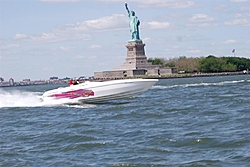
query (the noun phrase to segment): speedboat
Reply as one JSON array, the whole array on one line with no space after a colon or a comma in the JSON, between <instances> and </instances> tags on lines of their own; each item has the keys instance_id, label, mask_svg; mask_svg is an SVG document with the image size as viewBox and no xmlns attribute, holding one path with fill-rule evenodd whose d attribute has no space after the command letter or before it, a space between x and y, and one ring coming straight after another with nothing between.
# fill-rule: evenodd
<instances>
[{"instance_id":1,"label":"speedboat","mask_svg":"<svg viewBox=\"0 0 250 167\"><path fill-rule=\"evenodd\" d=\"M151 88L158 80L159 79L123 79L121 80L115 80L100 82L95 81L95 82L86 81L86 82L75 85L73 85L66 87L61 87L56 89L50 90L45 92L42 97L44 101L49 100L55 100L70 99L70 101L85 103L101 102L109 100L113 100L135 96L144 92Z\"/></svg>"}]
</instances>

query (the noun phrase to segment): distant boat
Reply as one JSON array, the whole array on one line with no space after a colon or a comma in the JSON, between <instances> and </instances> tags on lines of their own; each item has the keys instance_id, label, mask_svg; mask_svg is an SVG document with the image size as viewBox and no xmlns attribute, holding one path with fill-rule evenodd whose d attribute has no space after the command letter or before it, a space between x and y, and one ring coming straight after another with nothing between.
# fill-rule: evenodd
<instances>
[{"instance_id":1,"label":"distant boat","mask_svg":"<svg viewBox=\"0 0 250 167\"><path fill-rule=\"evenodd\" d=\"M91 82L87 81L83 83L81 83L77 85L73 85L66 87L50 90L44 93L42 97L44 101L50 100L69 99L70 99L75 102L75 100L78 102L88 103L95 102L101 102L109 100L113 100L130 97L135 96L142 93L146 91L154 85L158 80L159 79L125 79L121 80L114 80L102 82Z\"/></svg>"}]
</instances>

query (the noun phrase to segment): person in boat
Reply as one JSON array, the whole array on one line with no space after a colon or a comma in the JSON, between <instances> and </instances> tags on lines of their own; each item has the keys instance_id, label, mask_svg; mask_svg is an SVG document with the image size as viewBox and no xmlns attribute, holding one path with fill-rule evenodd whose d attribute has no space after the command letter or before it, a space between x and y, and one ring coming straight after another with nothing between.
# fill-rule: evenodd
<instances>
[{"instance_id":1,"label":"person in boat","mask_svg":"<svg viewBox=\"0 0 250 167\"><path fill-rule=\"evenodd\" d=\"M75 85L79 84L79 81L78 80L74 80L73 85Z\"/></svg>"},{"instance_id":2,"label":"person in boat","mask_svg":"<svg viewBox=\"0 0 250 167\"><path fill-rule=\"evenodd\" d=\"M70 79L68 84L69 86L73 85L73 81L74 80Z\"/></svg>"}]
</instances>

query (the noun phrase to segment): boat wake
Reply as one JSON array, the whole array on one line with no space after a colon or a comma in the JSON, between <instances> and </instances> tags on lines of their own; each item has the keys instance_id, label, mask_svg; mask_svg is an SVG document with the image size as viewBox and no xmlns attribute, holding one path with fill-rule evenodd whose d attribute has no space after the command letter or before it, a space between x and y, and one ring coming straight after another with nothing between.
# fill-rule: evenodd
<instances>
[{"instance_id":1,"label":"boat wake","mask_svg":"<svg viewBox=\"0 0 250 167\"><path fill-rule=\"evenodd\" d=\"M42 106L42 102L40 98L39 97L39 93L33 92L24 92L16 91L18 90L8 92L3 90L0 90L0 107L31 107Z\"/></svg>"},{"instance_id":2,"label":"boat wake","mask_svg":"<svg viewBox=\"0 0 250 167\"><path fill-rule=\"evenodd\" d=\"M151 88L152 89L169 89L179 87L193 87L208 86L218 86L232 84L242 83L246 82L250 82L250 80L239 80L235 81L225 81L221 82L207 83L201 83L185 84L169 85L156 85Z\"/></svg>"},{"instance_id":3,"label":"boat wake","mask_svg":"<svg viewBox=\"0 0 250 167\"><path fill-rule=\"evenodd\" d=\"M83 104L67 99L65 99L45 101L42 100L42 92L35 92L19 91L15 90L11 91L5 91L0 89L0 108L9 107L42 107L61 106L65 107L84 108L88 108L96 106L94 105L87 105Z\"/></svg>"}]
</instances>

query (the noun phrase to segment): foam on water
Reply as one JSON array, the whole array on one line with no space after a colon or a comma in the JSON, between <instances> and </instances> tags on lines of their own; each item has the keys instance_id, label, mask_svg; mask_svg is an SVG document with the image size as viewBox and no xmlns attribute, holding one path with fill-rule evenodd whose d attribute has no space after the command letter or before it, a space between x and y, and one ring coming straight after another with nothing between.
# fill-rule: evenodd
<instances>
[{"instance_id":1,"label":"foam on water","mask_svg":"<svg viewBox=\"0 0 250 167\"><path fill-rule=\"evenodd\" d=\"M0 89L0 107L29 107L42 106L42 101L40 97L39 93L33 92L26 92L16 91L18 90L8 92Z\"/></svg>"},{"instance_id":2,"label":"foam on water","mask_svg":"<svg viewBox=\"0 0 250 167\"><path fill-rule=\"evenodd\" d=\"M75 98L74 100L70 99L60 99L58 100L48 99L44 101L42 98L42 92L33 92L13 90L8 92L1 89L0 90L0 108L7 107L32 107L51 106L61 106L68 107L83 108L87 108L95 106L93 105L85 105L78 103L78 102Z\"/></svg>"},{"instance_id":3,"label":"foam on water","mask_svg":"<svg viewBox=\"0 0 250 167\"><path fill-rule=\"evenodd\" d=\"M202 83L186 84L170 85L167 86L163 85L165 86L161 85L156 85L151 88L152 89L168 89L178 87L192 87L207 86L217 86L229 84L234 84L246 82L250 82L250 80L238 80L234 81L224 81L220 82L206 83Z\"/></svg>"}]
</instances>

